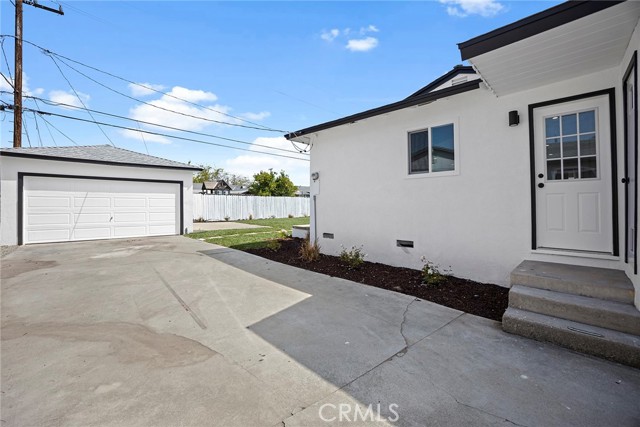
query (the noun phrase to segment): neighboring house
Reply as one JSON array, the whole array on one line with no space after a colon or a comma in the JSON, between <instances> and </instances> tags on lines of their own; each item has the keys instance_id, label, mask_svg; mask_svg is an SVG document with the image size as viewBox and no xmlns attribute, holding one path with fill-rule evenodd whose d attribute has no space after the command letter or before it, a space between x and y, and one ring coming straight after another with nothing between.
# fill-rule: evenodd
<instances>
[{"instance_id":1,"label":"neighboring house","mask_svg":"<svg viewBox=\"0 0 640 427\"><path fill-rule=\"evenodd\" d=\"M225 180L217 180L219 181L207 182L203 182L201 188L201 192L204 194L227 195L231 194L232 188L229 184L227 184Z\"/></svg>"},{"instance_id":2,"label":"neighboring house","mask_svg":"<svg viewBox=\"0 0 640 427\"><path fill-rule=\"evenodd\" d=\"M166 235L178 235L192 231L192 174L201 168L106 145L88 146L27 148L9 148L0 150L0 180L1 207L0 244L5 245Z\"/></svg>"},{"instance_id":3,"label":"neighboring house","mask_svg":"<svg viewBox=\"0 0 640 427\"><path fill-rule=\"evenodd\" d=\"M297 191L296 189L295 196L298 197L310 197L310 186L297 186Z\"/></svg>"},{"instance_id":4,"label":"neighboring house","mask_svg":"<svg viewBox=\"0 0 640 427\"><path fill-rule=\"evenodd\" d=\"M231 195L248 195L249 190L249 186L247 185L232 185L231 188Z\"/></svg>"},{"instance_id":5,"label":"neighboring house","mask_svg":"<svg viewBox=\"0 0 640 427\"><path fill-rule=\"evenodd\" d=\"M474 67L460 66L401 101L287 134L286 139L314 145L311 155L312 238L317 238L324 253L337 254L342 246L363 245L368 260L420 269L423 256L458 276L508 286L511 272L523 259L622 270L634 282L636 307L640 307L640 277L637 273L637 218L638 214L637 157L637 51L640 46L640 1L576 1L564 3L458 45L462 58Z\"/></svg>"}]
</instances>

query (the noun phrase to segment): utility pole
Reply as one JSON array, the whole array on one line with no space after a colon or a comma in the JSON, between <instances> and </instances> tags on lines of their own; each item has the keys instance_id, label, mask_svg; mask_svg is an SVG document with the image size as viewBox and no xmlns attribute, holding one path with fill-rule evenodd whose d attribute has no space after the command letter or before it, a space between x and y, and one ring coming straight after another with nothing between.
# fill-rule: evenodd
<instances>
[{"instance_id":1,"label":"utility pole","mask_svg":"<svg viewBox=\"0 0 640 427\"><path fill-rule=\"evenodd\" d=\"M20 148L22 144L22 63L23 19L23 2L32 6L62 15L64 15L61 5L58 9L55 9L40 5L37 0L15 0L15 32L14 71L15 75L14 84L14 129L13 148Z\"/></svg>"}]
</instances>

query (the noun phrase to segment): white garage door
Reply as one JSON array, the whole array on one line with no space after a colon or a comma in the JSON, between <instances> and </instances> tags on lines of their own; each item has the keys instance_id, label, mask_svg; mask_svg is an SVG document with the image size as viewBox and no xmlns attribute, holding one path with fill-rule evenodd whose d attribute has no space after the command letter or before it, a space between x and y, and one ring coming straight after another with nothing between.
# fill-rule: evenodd
<instances>
[{"instance_id":1,"label":"white garage door","mask_svg":"<svg viewBox=\"0 0 640 427\"><path fill-rule=\"evenodd\" d=\"M23 243L37 243L101 239L180 234L180 197L181 185L174 183L167 183L43 177L25 176L23 183Z\"/></svg>"}]
</instances>

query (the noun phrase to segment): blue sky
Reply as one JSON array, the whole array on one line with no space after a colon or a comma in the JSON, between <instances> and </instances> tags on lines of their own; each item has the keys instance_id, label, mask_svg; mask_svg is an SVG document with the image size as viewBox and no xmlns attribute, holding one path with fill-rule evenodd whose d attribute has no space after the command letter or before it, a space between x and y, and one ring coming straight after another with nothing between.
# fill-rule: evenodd
<instances>
[{"instance_id":1,"label":"blue sky","mask_svg":"<svg viewBox=\"0 0 640 427\"><path fill-rule=\"evenodd\" d=\"M50 101L80 106L74 90L89 109L276 148L280 151L190 134L184 134L94 113L95 120L243 148L308 158L281 150L294 150L281 133L215 123L166 112L157 106L213 120L253 126L243 119L271 129L292 131L402 99L461 62L456 44L559 3L555 1L446 0L442 1L372 2L282 2L60 1L66 14L62 16L24 5L24 39L68 58L194 103L187 103L128 83L71 62L54 61L38 49L24 44L24 69L29 95ZM298 185L308 184L309 162L265 155L145 134L143 142L139 133L46 115L48 121L80 145L109 143L103 130L116 146L180 161L212 165L247 176L269 168L284 169ZM32 146L74 144L29 112L24 117ZM0 33L14 35L14 7L8 0L0 0ZM91 119L87 112L39 102L40 110ZM1 123L1 147L11 147L12 114L5 114ZM13 76L13 40L5 38L4 46ZM65 65L69 64L104 85L98 85ZM147 102L143 104L117 94L103 86ZM41 4L57 8L57 2L40 0ZM2 74L9 75L5 61L1 57ZM37 108L33 100L27 99L24 107ZM4 94L2 100L12 104L12 96ZM23 145L30 145L25 135ZM2 90L9 89L3 81Z\"/></svg>"}]
</instances>

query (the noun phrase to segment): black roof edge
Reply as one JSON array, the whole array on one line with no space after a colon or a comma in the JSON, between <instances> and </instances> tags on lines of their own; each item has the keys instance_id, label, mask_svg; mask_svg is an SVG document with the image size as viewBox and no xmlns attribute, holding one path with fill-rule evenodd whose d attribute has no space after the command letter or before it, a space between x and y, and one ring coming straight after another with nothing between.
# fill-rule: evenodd
<instances>
[{"instance_id":1,"label":"black roof edge","mask_svg":"<svg viewBox=\"0 0 640 427\"><path fill-rule=\"evenodd\" d=\"M430 102L443 98L480 88L481 80L478 79L440 90L426 95L409 98L390 104L338 119L320 124L287 134L284 137L289 140L297 137L361 120L379 115Z\"/></svg>"},{"instance_id":2,"label":"black roof edge","mask_svg":"<svg viewBox=\"0 0 640 427\"><path fill-rule=\"evenodd\" d=\"M42 160L61 161L80 163L102 164L105 165L129 167L155 168L201 171L202 168L195 166L178 166L158 165L131 163L124 163L87 159L73 158L57 156L51 156L27 153L14 152L0 151L0 156L18 157L38 159Z\"/></svg>"},{"instance_id":3,"label":"black roof edge","mask_svg":"<svg viewBox=\"0 0 640 427\"><path fill-rule=\"evenodd\" d=\"M457 44L463 61L522 40L584 17L624 2L627 0L588 1L581 1L571 0L550 8L464 42Z\"/></svg>"},{"instance_id":4,"label":"black roof edge","mask_svg":"<svg viewBox=\"0 0 640 427\"><path fill-rule=\"evenodd\" d=\"M453 69L449 71L445 74L415 92L406 98L408 99L429 92L435 88L439 86L450 79L454 76L458 74L475 74L475 71L472 66L456 65Z\"/></svg>"}]
</instances>

